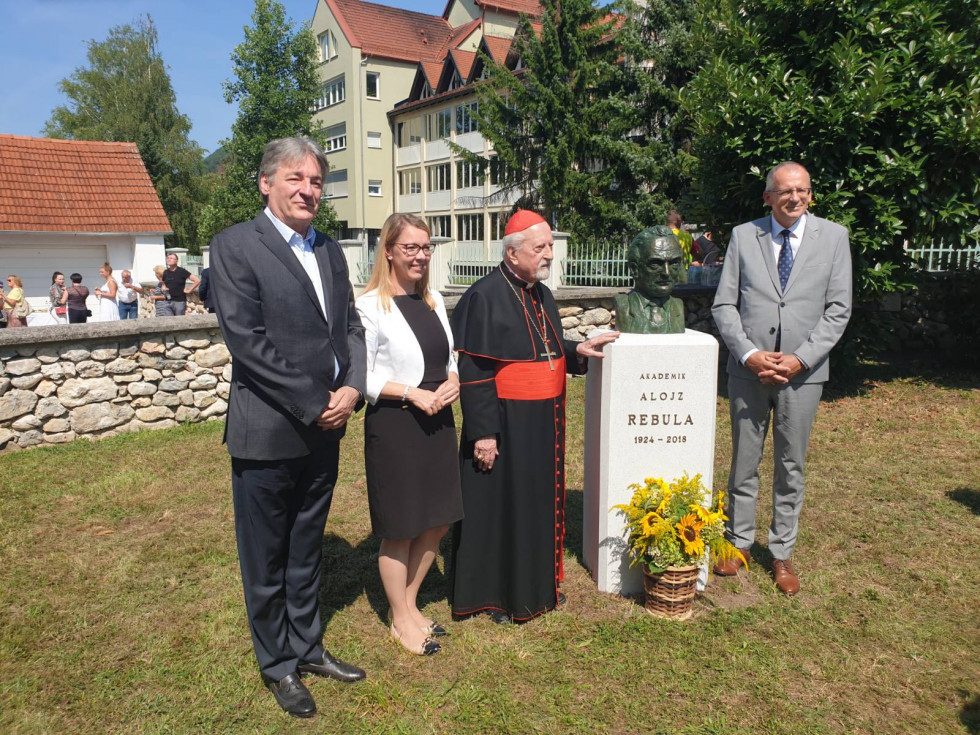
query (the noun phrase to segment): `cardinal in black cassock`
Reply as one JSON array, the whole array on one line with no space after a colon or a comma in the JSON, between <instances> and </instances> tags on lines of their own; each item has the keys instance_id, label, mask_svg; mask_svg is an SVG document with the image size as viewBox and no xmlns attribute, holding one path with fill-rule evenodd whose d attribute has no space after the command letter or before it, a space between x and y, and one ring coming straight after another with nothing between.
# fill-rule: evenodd
<instances>
[{"instance_id":1,"label":"cardinal in black cassock","mask_svg":"<svg viewBox=\"0 0 980 735\"><path fill-rule=\"evenodd\" d=\"M555 608L563 575L563 539L565 527L565 375L585 373L587 357L603 357L597 348L619 336L611 331L582 342L565 341L553 294L540 281L548 277L553 256L551 228L539 214L520 209L510 217L505 231L503 260L496 269L471 286L456 305L451 319L455 345L459 352L460 395L463 423L460 451L464 519L454 525L450 576L452 613L457 619L488 611L498 619L527 620Z\"/></svg>"}]
</instances>

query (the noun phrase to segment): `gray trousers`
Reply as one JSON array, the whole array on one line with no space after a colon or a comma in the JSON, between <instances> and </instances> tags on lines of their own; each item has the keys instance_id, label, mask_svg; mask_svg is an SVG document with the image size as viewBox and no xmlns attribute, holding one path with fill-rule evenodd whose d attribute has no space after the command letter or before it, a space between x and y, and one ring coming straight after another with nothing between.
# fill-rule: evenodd
<instances>
[{"instance_id":1,"label":"gray trousers","mask_svg":"<svg viewBox=\"0 0 980 735\"><path fill-rule=\"evenodd\" d=\"M756 380L747 380L730 376L728 381L733 450L729 484L727 535L738 548L747 549L755 541L756 521L756 505L759 488L758 470L768 429L772 422L774 462L772 522L769 533L769 549L775 559L789 559L798 535L799 517L804 497L804 462L811 429L823 388L823 383L776 385L763 385Z\"/></svg>"},{"instance_id":2,"label":"gray trousers","mask_svg":"<svg viewBox=\"0 0 980 735\"><path fill-rule=\"evenodd\" d=\"M167 300L162 303L162 307L158 313L158 315L181 316L186 314L186 301L179 301Z\"/></svg>"}]
</instances>

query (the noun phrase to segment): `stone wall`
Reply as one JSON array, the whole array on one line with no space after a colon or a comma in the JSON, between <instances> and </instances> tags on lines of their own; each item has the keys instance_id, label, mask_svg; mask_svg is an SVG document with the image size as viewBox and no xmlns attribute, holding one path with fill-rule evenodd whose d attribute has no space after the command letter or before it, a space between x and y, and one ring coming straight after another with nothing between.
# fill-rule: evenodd
<instances>
[{"instance_id":1,"label":"stone wall","mask_svg":"<svg viewBox=\"0 0 980 735\"><path fill-rule=\"evenodd\" d=\"M183 422L200 422L225 416L231 373L230 356L213 315L187 316L51 327L34 327L0 331L0 450L69 442L77 438L98 438L128 431L171 427Z\"/></svg>"}]
</instances>

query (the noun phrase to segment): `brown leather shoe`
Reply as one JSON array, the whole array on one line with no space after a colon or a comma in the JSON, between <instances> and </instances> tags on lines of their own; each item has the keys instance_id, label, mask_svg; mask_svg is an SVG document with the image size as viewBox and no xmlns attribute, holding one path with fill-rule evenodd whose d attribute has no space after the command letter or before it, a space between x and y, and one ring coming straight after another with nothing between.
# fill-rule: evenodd
<instances>
[{"instance_id":1,"label":"brown leather shoe","mask_svg":"<svg viewBox=\"0 0 980 735\"><path fill-rule=\"evenodd\" d=\"M774 559L772 567L774 580L778 589L784 594L788 596L792 596L799 592L800 586L799 578L788 559L784 560Z\"/></svg>"},{"instance_id":2,"label":"brown leather shoe","mask_svg":"<svg viewBox=\"0 0 980 735\"><path fill-rule=\"evenodd\" d=\"M714 573L723 576L735 576L740 568L748 566L747 560L750 558L749 549L736 549L744 556L744 560L740 557L717 563L714 568Z\"/></svg>"}]
</instances>

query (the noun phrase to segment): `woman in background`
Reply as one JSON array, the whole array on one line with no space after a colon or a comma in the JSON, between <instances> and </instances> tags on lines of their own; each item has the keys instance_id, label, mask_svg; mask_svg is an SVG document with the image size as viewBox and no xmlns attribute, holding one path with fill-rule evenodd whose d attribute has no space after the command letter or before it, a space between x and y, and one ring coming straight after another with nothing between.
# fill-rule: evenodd
<instances>
[{"instance_id":1,"label":"woman in background","mask_svg":"<svg viewBox=\"0 0 980 735\"><path fill-rule=\"evenodd\" d=\"M166 316L170 315L165 306L170 299L169 291L163 280L163 276L166 269L161 264L153 268L154 273L158 279L158 284L150 293L150 297L154 304L154 316Z\"/></svg>"},{"instance_id":2,"label":"woman in background","mask_svg":"<svg viewBox=\"0 0 980 735\"><path fill-rule=\"evenodd\" d=\"M68 323L86 323L89 313L86 301L90 293L88 288L81 285L82 279L82 275L76 272L71 274L70 278L72 286L68 287L62 297L61 303L67 307Z\"/></svg>"},{"instance_id":3,"label":"woman in background","mask_svg":"<svg viewBox=\"0 0 980 735\"><path fill-rule=\"evenodd\" d=\"M7 315L7 328L27 327L27 315L20 313L24 308L23 284L21 278L15 275L8 275L7 284L10 290L6 294L0 287L0 304Z\"/></svg>"},{"instance_id":4,"label":"woman in background","mask_svg":"<svg viewBox=\"0 0 980 735\"><path fill-rule=\"evenodd\" d=\"M412 654L431 655L442 649L433 638L446 635L445 629L418 611L417 595L449 525L462 518L457 439L451 405L460 393L451 333L442 296L428 288L428 267L432 250L429 231L425 221L413 215L396 213L387 218L382 228L372 276L355 305L364 325L367 350L367 409L365 421L365 458L372 532L382 539L378 561L381 580L391 609L390 635Z\"/></svg>"},{"instance_id":5,"label":"woman in background","mask_svg":"<svg viewBox=\"0 0 980 735\"><path fill-rule=\"evenodd\" d=\"M120 319L117 298L118 285L112 275L112 266L108 263L104 263L99 270L100 276L106 279L102 288L96 288L94 292L99 299L99 316L98 321L102 322L107 321L116 321Z\"/></svg>"},{"instance_id":6,"label":"woman in background","mask_svg":"<svg viewBox=\"0 0 980 735\"><path fill-rule=\"evenodd\" d=\"M63 296L66 290L65 285L65 277L63 273L55 271L52 276L52 284L49 291L50 313L56 324L63 324L67 323L67 311L65 306L63 306Z\"/></svg>"}]
</instances>

